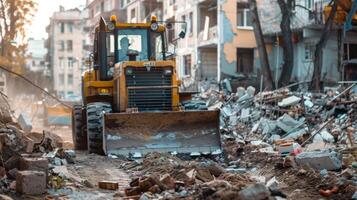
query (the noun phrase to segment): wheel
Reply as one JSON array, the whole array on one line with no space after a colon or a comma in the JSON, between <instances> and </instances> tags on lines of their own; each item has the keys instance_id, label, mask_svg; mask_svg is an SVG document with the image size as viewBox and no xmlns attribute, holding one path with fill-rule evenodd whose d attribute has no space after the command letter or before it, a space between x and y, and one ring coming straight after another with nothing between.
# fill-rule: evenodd
<instances>
[{"instance_id":1,"label":"wheel","mask_svg":"<svg viewBox=\"0 0 357 200\"><path fill-rule=\"evenodd\" d=\"M81 105L74 105L72 111L72 134L73 142L75 150L86 150L87 148L87 139L86 134L83 130L83 128L85 124L83 119L83 115L82 110L83 110Z\"/></svg>"},{"instance_id":2,"label":"wheel","mask_svg":"<svg viewBox=\"0 0 357 200\"><path fill-rule=\"evenodd\" d=\"M89 153L91 153L104 154L103 147L103 127L102 120L104 113L111 113L112 111L111 105L107 103L103 103L100 102L96 103L91 103L87 105L87 131L88 145L88 149Z\"/></svg>"}]
</instances>

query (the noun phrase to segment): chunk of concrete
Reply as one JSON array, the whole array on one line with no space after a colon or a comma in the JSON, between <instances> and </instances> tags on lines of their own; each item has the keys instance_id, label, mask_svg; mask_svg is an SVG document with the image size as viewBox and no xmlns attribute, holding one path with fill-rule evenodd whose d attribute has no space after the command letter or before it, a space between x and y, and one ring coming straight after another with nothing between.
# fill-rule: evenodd
<instances>
[{"instance_id":1,"label":"chunk of concrete","mask_svg":"<svg viewBox=\"0 0 357 200\"><path fill-rule=\"evenodd\" d=\"M38 195L42 194L46 192L46 176L44 172L38 171L20 171L17 173L16 182L16 191L23 194L34 195Z\"/></svg>"},{"instance_id":2,"label":"chunk of concrete","mask_svg":"<svg viewBox=\"0 0 357 200\"><path fill-rule=\"evenodd\" d=\"M261 184L253 184L255 185L251 185L242 190L238 193L239 199L244 200L260 200L267 199L270 195L270 193L268 189L265 185Z\"/></svg>"},{"instance_id":3,"label":"chunk of concrete","mask_svg":"<svg viewBox=\"0 0 357 200\"><path fill-rule=\"evenodd\" d=\"M48 167L49 163L47 159L46 158L38 157L23 157L20 159L19 170L26 170L41 171L45 173L47 176L48 172Z\"/></svg>"},{"instance_id":4,"label":"chunk of concrete","mask_svg":"<svg viewBox=\"0 0 357 200\"><path fill-rule=\"evenodd\" d=\"M287 114L285 114L277 120L277 126L286 132L288 132L292 131L303 124L305 122L301 122L294 119L290 116Z\"/></svg>"},{"instance_id":5,"label":"chunk of concrete","mask_svg":"<svg viewBox=\"0 0 357 200\"><path fill-rule=\"evenodd\" d=\"M32 129L32 123L30 119L26 113L21 113L18 118L18 122L20 126L25 133L30 133Z\"/></svg>"},{"instance_id":6,"label":"chunk of concrete","mask_svg":"<svg viewBox=\"0 0 357 200\"><path fill-rule=\"evenodd\" d=\"M335 151L325 150L324 151L320 151L306 152L301 153L296 156L296 163L299 165L306 165L318 170L324 170L322 169L333 170L337 170L341 168L342 167L342 163L340 154L336 153Z\"/></svg>"},{"instance_id":7,"label":"chunk of concrete","mask_svg":"<svg viewBox=\"0 0 357 200\"><path fill-rule=\"evenodd\" d=\"M278 102L278 106L281 107L286 107L298 104L301 100L301 98L299 97L293 96L289 96L291 97L288 97L284 99L280 102Z\"/></svg>"}]
</instances>

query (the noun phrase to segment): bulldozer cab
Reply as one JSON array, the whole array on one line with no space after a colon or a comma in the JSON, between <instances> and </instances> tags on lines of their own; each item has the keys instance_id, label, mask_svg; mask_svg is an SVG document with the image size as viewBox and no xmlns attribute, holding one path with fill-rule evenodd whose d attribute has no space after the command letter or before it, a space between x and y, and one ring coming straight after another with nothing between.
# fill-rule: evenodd
<instances>
[{"instance_id":1,"label":"bulldozer cab","mask_svg":"<svg viewBox=\"0 0 357 200\"><path fill-rule=\"evenodd\" d=\"M165 49L166 49L165 42L165 27L158 24L155 17L153 17L150 23L135 23L131 24L123 23L117 23L115 17L111 17L111 21L107 22L102 17L95 33L94 56L94 69L99 71L100 80L108 80L112 79L112 74L116 63L127 61L155 61L166 60Z\"/></svg>"}]
</instances>

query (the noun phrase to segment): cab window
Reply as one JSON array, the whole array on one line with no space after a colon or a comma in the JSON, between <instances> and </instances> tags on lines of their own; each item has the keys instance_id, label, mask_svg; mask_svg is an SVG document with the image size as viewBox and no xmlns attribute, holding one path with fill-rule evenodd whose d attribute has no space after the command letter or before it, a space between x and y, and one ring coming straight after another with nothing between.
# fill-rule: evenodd
<instances>
[{"instance_id":1,"label":"cab window","mask_svg":"<svg viewBox=\"0 0 357 200\"><path fill-rule=\"evenodd\" d=\"M118 54L119 62L123 61L127 61L129 60L128 53L132 53L133 52L137 53L137 60L139 60L143 61L148 60L148 47L147 34L147 30L145 29L120 29L118 32Z\"/></svg>"}]
</instances>

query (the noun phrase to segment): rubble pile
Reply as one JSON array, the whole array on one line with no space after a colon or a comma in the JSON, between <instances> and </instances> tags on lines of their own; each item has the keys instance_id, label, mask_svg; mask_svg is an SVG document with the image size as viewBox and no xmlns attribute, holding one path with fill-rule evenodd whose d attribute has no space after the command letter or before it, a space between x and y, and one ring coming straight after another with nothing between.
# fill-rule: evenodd
<instances>
[{"instance_id":1,"label":"rubble pile","mask_svg":"<svg viewBox=\"0 0 357 200\"><path fill-rule=\"evenodd\" d=\"M4 113L11 113L11 110L3 110L11 108L0 106L0 115L1 119L0 128L0 193L12 196L16 194L25 195L39 195L47 192L47 185L49 178L49 167L54 161L48 158L65 158L67 154L64 151L60 156L60 152L56 148L59 142L58 140L54 140L51 134L45 132L41 133L31 132L32 126L30 121L26 115L22 114L19 117L17 121L7 115L4 118ZM7 99L1 99L5 101Z\"/></svg>"},{"instance_id":2,"label":"rubble pile","mask_svg":"<svg viewBox=\"0 0 357 200\"><path fill-rule=\"evenodd\" d=\"M145 156L142 162L130 162L121 166L134 172L132 181L130 183L130 187L125 189L125 193L120 197L125 197L131 199L174 199L178 198L199 199L234 199L240 196L244 199L265 199L272 194L264 184L256 184L248 175L244 174L227 172L224 167L210 159L200 158L189 160L185 160L169 154L152 153Z\"/></svg>"}]
</instances>

